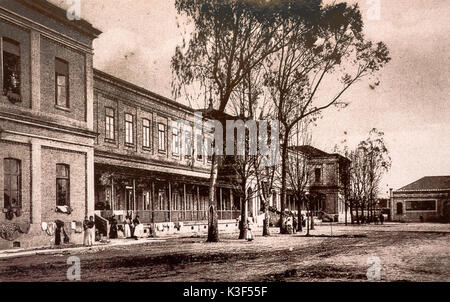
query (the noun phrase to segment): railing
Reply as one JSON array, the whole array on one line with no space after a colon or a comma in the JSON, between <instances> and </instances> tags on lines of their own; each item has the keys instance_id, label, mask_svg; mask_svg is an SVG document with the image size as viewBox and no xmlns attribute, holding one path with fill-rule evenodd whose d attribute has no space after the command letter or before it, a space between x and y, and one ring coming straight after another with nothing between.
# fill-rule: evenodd
<instances>
[{"instance_id":1,"label":"railing","mask_svg":"<svg viewBox=\"0 0 450 302\"><path fill-rule=\"evenodd\" d=\"M170 211L166 210L155 211L143 210L138 210L136 211L128 211L128 213L132 214L133 219L137 215L139 215L139 218L142 223L150 223L173 222L198 221L205 221L208 219L208 215L207 211L181 210L174 210ZM218 220L233 220L238 218L240 214L240 211L233 211L230 210L226 211L218 211Z\"/></svg>"},{"instance_id":2,"label":"railing","mask_svg":"<svg viewBox=\"0 0 450 302\"><path fill-rule=\"evenodd\" d=\"M174 210L170 211L166 210L159 210L155 211L147 210L137 210L135 211L124 211L123 216L127 214L132 214L133 219L137 214L141 222L146 224L149 223L174 222L197 221L206 221L208 218L208 211L180 210ZM238 218L240 214L240 211L234 210L219 210L218 213L218 220L234 220ZM112 211L102 211L101 214L102 217L108 219L112 216ZM123 220L126 217L122 217Z\"/></svg>"}]
</instances>

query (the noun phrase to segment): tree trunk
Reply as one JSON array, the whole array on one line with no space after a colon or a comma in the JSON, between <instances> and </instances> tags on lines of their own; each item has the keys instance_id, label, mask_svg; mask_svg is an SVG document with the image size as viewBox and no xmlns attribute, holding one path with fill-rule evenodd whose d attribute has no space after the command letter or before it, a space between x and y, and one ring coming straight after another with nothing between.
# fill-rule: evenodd
<instances>
[{"instance_id":1,"label":"tree trunk","mask_svg":"<svg viewBox=\"0 0 450 302\"><path fill-rule=\"evenodd\" d=\"M345 226L349 225L348 224L347 216L348 210L348 205L347 201L344 201L344 205L345 217Z\"/></svg>"},{"instance_id":2,"label":"tree trunk","mask_svg":"<svg viewBox=\"0 0 450 302\"><path fill-rule=\"evenodd\" d=\"M298 219L297 217L298 223L297 230L298 232L302 232L303 231L302 228L302 222L301 205L301 198L297 198L298 204L298 210L297 208L298 214Z\"/></svg>"},{"instance_id":3,"label":"tree trunk","mask_svg":"<svg viewBox=\"0 0 450 302\"><path fill-rule=\"evenodd\" d=\"M248 226L247 222L248 220L248 203L247 192L244 185L243 191L244 193L244 198L241 199L241 220L239 226L240 230L239 239L245 239L247 238Z\"/></svg>"},{"instance_id":4,"label":"tree trunk","mask_svg":"<svg viewBox=\"0 0 450 302\"><path fill-rule=\"evenodd\" d=\"M218 242L219 240L218 221L218 217L216 195L216 191L218 175L218 167L219 169L218 160L215 152L212 156L211 176L210 181L209 200L208 223L208 235L207 242Z\"/></svg>"},{"instance_id":5,"label":"tree trunk","mask_svg":"<svg viewBox=\"0 0 450 302\"><path fill-rule=\"evenodd\" d=\"M280 234L287 234L287 232L283 217L284 209L285 209L287 190L287 171L288 149L288 136L289 132L287 131L286 130L283 143L281 147L282 149L282 154L281 158L282 162L281 173L281 190L280 207L281 205L280 213L281 211L280 218Z\"/></svg>"},{"instance_id":6,"label":"tree trunk","mask_svg":"<svg viewBox=\"0 0 450 302\"><path fill-rule=\"evenodd\" d=\"M360 219L358 207L358 204L356 204L355 207L356 216L356 220L358 225L360 224Z\"/></svg>"},{"instance_id":7,"label":"tree trunk","mask_svg":"<svg viewBox=\"0 0 450 302\"><path fill-rule=\"evenodd\" d=\"M353 211L353 202L351 201L350 200L349 204L350 218L352 226L354 224Z\"/></svg>"},{"instance_id":8,"label":"tree trunk","mask_svg":"<svg viewBox=\"0 0 450 302\"><path fill-rule=\"evenodd\" d=\"M263 236L267 236L266 237L270 236L270 213L268 208L269 208L267 203L264 203L264 212L265 216L263 226Z\"/></svg>"}]
</instances>

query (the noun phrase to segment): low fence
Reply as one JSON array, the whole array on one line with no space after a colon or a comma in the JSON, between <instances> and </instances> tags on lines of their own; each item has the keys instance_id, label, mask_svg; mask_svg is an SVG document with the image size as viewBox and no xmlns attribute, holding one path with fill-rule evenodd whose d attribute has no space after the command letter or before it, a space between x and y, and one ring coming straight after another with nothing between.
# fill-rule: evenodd
<instances>
[{"instance_id":1,"label":"low fence","mask_svg":"<svg viewBox=\"0 0 450 302\"><path fill-rule=\"evenodd\" d=\"M166 210L161 211L139 210L135 211L123 211L125 216L127 214L125 213L132 214L133 219L137 214L141 222L146 224L149 223L176 222L199 221L205 221L208 219L208 215L207 211L175 210L170 211ZM218 211L218 220L233 220L238 218L240 214L240 211L233 211L230 210L226 211ZM102 217L108 218L113 214L108 212L104 211L102 213Z\"/></svg>"}]
</instances>

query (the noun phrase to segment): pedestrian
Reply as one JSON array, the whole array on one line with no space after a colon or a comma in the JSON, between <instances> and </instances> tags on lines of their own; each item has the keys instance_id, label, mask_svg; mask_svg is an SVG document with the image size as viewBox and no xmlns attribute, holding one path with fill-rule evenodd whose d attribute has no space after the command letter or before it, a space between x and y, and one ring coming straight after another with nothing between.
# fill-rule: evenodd
<instances>
[{"instance_id":1,"label":"pedestrian","mask_svg":"<svg viewBox=\"0 0 450 302\"><path fill-rule=\"evenodd\" d=\"M92 246L94 242L95 234L95 224L94 217L92 216L89 217L89 222L88 226L89 230L89 240L90 246Z\"/></svg>"},{"instance_id":2,"label":"pedestrian","mask_svg":"<svg viewBox=\"0 0 450 302\"><path fill-rule=\"evenodd\" d=\"M285 222L287 234L292 234L293 232L293 223L292 218L291 216L287 216L286 218L286 222Z\"/></svg>"},{"instance_id":3,"label":"pedestrian","mask_svg":"<svg viewBox=\"0 0 450 302\"><path fill-rule=\"evenodd\" d=\"M117 220L114 214L113 214L110 220L111 225L110 228L110 233L109 235L110 239L117 239L118 237L118 228L117 224L118 224Z\"/></svg>"},{"instance_id":4,"label":"pedestrian","mask_svg":"<svg viewBox=\"0 0 450 302\"><path fill-rule=\"evenodd\" d=\"M298 226L298 220L296 216L294 214L293 219L293 233L296 234Z\"/></svg>"},{"instance_id":5,"label":"pedestrian","mask_svg":"<svg viewBox=\"0 0 450 302\"><path fill-rule=\"evenodd\" d=\"M132 237L131 230L131 226L130 228L131 222L131 221L128 215L127 214L124 224L124 237L126 238L130 238Z\"/></svg>"},{"instance_id":6,"label":"pedestrian","mask_svg":"<svg viewBox=\"0 0 450 302\"><path fill-rule=\"evenodd\" d=\"M384 222L384 217L383 213L380 213L380 216L379 219L382 226Z\"/></svg>"},{"instance_id":7,"label":"pedestrian","mask_svg":"<svg viewBox=\"0 0 450 302\"><path fill-rule=\"evenodd\" d=\"M140 238L144 237L144 228L143 223L142 225L140 221L138 216L137 214L134 220L133 219L134 229L134 237L136 240Z\"/></svg>"},{"instance_id":8,"label":"pedestrian","mask_svg":"<svg viewBox=\"0 0 450 302\"><path fill-rule=\"evenodd\" d=\"M92 216L89 217L89 220L87 216L86 215L84 222L83 221L84 235L84 245L87 246L91 246L93 245L94 237L94 232L95 230L94 225L95 227L94 217Z\"/></svg>"},{"instance_id":9,"label":"pedestrian","mask_svg":"<svg viewBox=\"0 0 450 302\"><path fill-rule=\"evenodd\" d=\"M85 246L89 246L89 230L88 226L89 224L89 220L87 216L85 216L85 218L83 222L84 238L84 244Z\"/></svg>"},{"instance_id":10,"label":"pedestrian","mask_svg":"<svg viewBox=\"0 0 450 302\"><path fill-rule=\"evenodd\" d=\"M249 242L254 240L252 232L253 225L253 221L251 220L253 220L250 216L247 220L247 241L249 241Z\"/></svg>"}]
</instances>

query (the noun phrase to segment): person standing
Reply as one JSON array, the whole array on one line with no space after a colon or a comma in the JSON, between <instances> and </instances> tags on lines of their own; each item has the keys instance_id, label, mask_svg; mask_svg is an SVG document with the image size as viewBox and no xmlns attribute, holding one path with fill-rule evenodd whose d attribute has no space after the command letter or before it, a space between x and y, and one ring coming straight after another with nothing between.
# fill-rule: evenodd
<instances>
[{"instance_id":1,"label":"person standing","mask_svg":"<svg viewBox=\"0 0 450 302\"><path fill-rule=\"evenodd\" d=\"M250 216L247 220L247 230L248 228L247 235L247 241L249 241L249 242L254 240L252 232L253 224L253 220Z\"/></svg>"},{"instance_id":2,"label":"person standing","mask_svg":"<svg viewBox=\"0 0 450 302\"><path fill-rule=\"evenodd\" d=\"M118 237L117 218L116 220L114 213L110 220L111 225L110 228L110 233L109 235L110 239L117 239Z\"/></svg>"},{"instance_id":3,"label":"person standing","mask_svg":"<svg viewBox=\"0 0 450 302\"><path fill-rule=\"evenodd\" d=\"M92 240L90 226L91 225L90 220L86 215L85 218L83 222L84 236L84 245L87 246L91 246L92 244Z\"/></svg>"},{"instance_id":4,"label":"person standing","mask_svg":"<svg viewBox=\"0 0 450 302\"><path fill-rule=\"evenodd\" d=\"M127 216L124 223L124 237L127 238L131 238L132 234L131 233L131 229L130 227L131 221L128 215Z\"/></svg>"},{"instance_id":5,"label":"person standing","mask_svg":"<svg viewBox=\"0 0 450 302\"><path fill-rule=\"evenodd\" d=\"M140 223L139 216L137 214L134 220L133 219L134 229L134 238L137 239L144 237L144 228L143 224Z\"/></svg>"},{"instance_id":6,"label":"person standing","mask_svg":"<svg viewBox=\"0 0 450 302\"><path fill-rule=\"evenodd\" d=\"M89 217L88 226L88 246L92 246L94 242L95 234L95 224L94 217L92 216Z\"/></svg>"}]
</instances>

